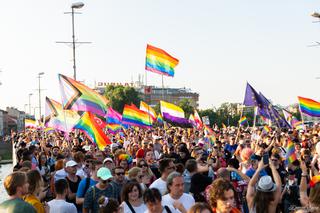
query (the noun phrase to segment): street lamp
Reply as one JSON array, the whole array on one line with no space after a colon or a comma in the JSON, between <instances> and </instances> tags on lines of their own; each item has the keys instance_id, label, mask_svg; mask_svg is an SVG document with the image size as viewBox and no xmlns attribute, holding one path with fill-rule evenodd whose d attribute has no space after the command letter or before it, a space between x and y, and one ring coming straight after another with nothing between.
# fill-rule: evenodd
<instances>
[{"instance_id":1,"label":"street lamp","mask_svg":"<svg viewBox=\"0 0 320 213\"><path fill-rule=\"evenodd\" d=\"M24 112L26 112L26 108L28 105L29 104L24 104Z\"/></svg>"},{"instance_id":2,"label":"street lamp","mask_svg":"<svg viewBox=\"0 0 320 213\"><path fill-rule=\"evenodd\" d=\"M84 5L84 3L80 2L76 2L71 5L72 13L72 36L73 52L73 62L74 76L74 80L76 80L76 68L75 51L75 38L74 21L74 9L79 9L83 7Z\"/></svg>"},{"instance_id":3,"label":"street lamp","mask_svg":"<svg viewBox=\"0 0 320 213\"><path fill-rule=\"evenodd\" d=\"M315 18L320 18L320 14L318 12L314 12L310 15Z\"/></svg>"},{"instance_id":4,"label":"street lamp","mask_svg":"<svg viewBox=\"0 0 320 213\"><path fill-rule=\"evenodd\" d=\"M30 93L29 93L29 115L31 115L31 96L34 94Z\"/></svg>"},{"instance_id":5,"label":"street lamp","mask_svg":"<svg viewBox=\"0 0 320 213\"><path fill-rule=\"evenodd\" d=\"M41 122L41 91L40 80L42 75L44 75L44 72L40 72L39 74L38 72L39 86L39 90L38 88L39 92L39 119Z\"/></svg>"}]
</instances>

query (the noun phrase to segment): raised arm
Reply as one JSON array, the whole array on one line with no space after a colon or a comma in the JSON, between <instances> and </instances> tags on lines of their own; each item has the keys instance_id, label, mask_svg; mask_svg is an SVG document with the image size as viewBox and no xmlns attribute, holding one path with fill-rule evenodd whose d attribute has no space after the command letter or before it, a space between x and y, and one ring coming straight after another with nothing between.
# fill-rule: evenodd
<instances>
[{"instance_id":1,"label":"raised arm","mask_svg":"<svg viewBox=\"0 0 320 213\"><path fill-rule=\"evenodd\" d=\"M306 165L304 161L301 161L300 163L300 167L302 171L300 186L300 201L303 207L304 206L308 206L309 202L309 199L307 193L307 179L308 173Z\"/></svg>"},{"instance_id":2,"label":"raised arm","mask_svg":"<svg viewBox=\"0 0 320 213\"><path fill-rule=\"evenodd\" d=\"M278 203L281 201L281 187L282 185L281 178L277 170L272 161L271 161L269 165L270 169L271 167L272 175L273 176L276 186L277 186L275 194L275 198L274 201Z\"/></svg>"}]
</instances>

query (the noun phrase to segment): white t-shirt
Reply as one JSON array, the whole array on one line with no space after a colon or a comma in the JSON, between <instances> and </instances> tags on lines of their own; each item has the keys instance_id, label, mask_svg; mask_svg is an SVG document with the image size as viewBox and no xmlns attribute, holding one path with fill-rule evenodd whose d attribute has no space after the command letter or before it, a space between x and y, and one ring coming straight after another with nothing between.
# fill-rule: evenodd
<instances>
[{"instance_id":1,"label":"white t-shirt","mask_svg":"<svg viewBox=\"0 0 320 213\"><path fill-rule=\"evenodd\" d=\"M142 213L146 211L147 209L146 205L143 202L141 205L137 207L132 205L133 208L136 213ZM126 203L127 202L122 202L121 207L122 205L123 211L123 213L132 213L132 212Z\"/></svg>"},{"instance_id":2,"label":"white t-shirt","mask_svg":"<svg viewBox=\"0 0 320 213\"><path fill-rule=\"evenodd\" d=\"M178 201L183 204L184 208L188 211L195 203L195 202L194 198L191 195L184 193L183 194L177 201ZM165 205L169 206L173 206L173 204L176 200L171 197L170 194L165 194L167 195L162 196L162 205L165 206Z\"/></svg>"},{"instance_id":3,"label":"white t-shirt","mask_svg":"<svg viewBox=\"0 0 320 213\"><path fill-rule=\"evenodd\" d=\"M159 178L153 182L150 186L149 188L155 188L159 190L162 196L163 195L167 192L167 186L166 181L165 181L160 178Z\"/></svg>"},{"instance_id":4,"label":"white t-shirt","mask_svg":"<svg viewBox=\"0 0 320 213\"><path fill-rule=\"evenodd\" d=\"M77 211L76 207L73 203L69 203L64 200L59 200L55 199L53 200L48 202L49 210L50 210L49 213L77 213Z\"/></svg>"},{"instance_id":5,"label":"white t-shirt","mask_svg":"<svg viewBox=\"0 0 320 213\"><path fill-rule=\"evenodd\" d=\"M176 210L173 206L168 206L171 212L174 213L182 213L178 210ZM164 207L163 206L163 210L162 213L168 213ZM144 213L150 213L147 209Z\"/></svg>"}]
</instances>

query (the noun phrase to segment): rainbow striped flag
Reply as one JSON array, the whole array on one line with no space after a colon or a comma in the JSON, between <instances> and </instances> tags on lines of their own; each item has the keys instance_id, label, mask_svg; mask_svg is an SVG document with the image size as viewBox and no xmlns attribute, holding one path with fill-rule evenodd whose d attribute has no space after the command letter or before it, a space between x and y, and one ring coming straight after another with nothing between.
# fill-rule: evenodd
<instances>
[{"instance_id":1,"label":"rainbow striped flag","mask_svg":"<svg viewBox=\"0 0 320 213\"><path fill-rule=\"evenodd\" d=\"M81 83L63 75L59 74L59 79L62 98L62 104L65 110L69 110L89 112L96 114L102 117L106 116L106 106L108 102L106 98L90 88Z\"/></svg>"},{"instance_id":2,"label":"rainbow striped flag","mask_svg":"<svg viewBox=\"0 0 320 213\"><path fill-rule=\"evenodd\" d=\"M146 128L150 128L152 125L152 121L150 121L148 113L138 109L137 107L132 104L130 105L125 105L122 116L122 121L127 124L134 126L136 126Z\"/></svg>"},{"instance_id":3,"label":"rainbow striped flag","mask_svg":"<svg viewBox=\"0 0 320 213\"><path fill-rule=\"evenodd\" d=\"M50 134L54 132L55 130L55 129L51 127L47 127L44 129L44 133L45 132L48 134Z\"/></svg>"},{"instance_id":4,"label":"rainbow striped flag","mask_svg":"<svg viewBox=\"0 0 320 213\"><path fill-rule=\"evenodd\" d=\"M320 117L320 103L308 98L298 97L299 102L300 106L301 112L313 117Z\"/></svg>"},{"instance_id":5,"label":"rainbow striped flag","mask_svg":"<svg viewBox=\"0 0 320 213\"><path fill-rule=\"evenodd\" d=\"M267 125L265 125L263 129L263 130L265 133L269 133L271 130L271 128Z\"/></svg>"},{"instance_id":6,"label":"rainbow striped flag","mask_svg":"<svg viewBox=\"0 0 320 213\"><path fill-rule=\"evenodd\" d=\"M208 135L213 135L214 133L212 129L208 126L206 125L204 125L205 134Z\"/></svg>"},{"instance_id":7,"label":"rainbow striped flag","mask_svg":"<svg viewBox=\"0 0 320 213\"><path fill-rule=\"evenodd\" d=\"M68 132L72 131L73 127L77 124L80 118L80 117L77 112L76 112L72 110L64 110L61 104L58 102L54 100L47 97L46 96L45 113L45 126L47 127L51 127L57 130Z\"/></svg>"},{"instance_id":8,"label":"rainbow striped flag","mask_svg":"<svg viewBox=\"0 0 320 213\"><path fill-rule=\"evenodd\" d=\"M316 184L320 182L320 175L315 175L317 176L313 176L310 181L309 184L310 188L313 188Z\"/></svg>"},{"instance_id":9,"label":"rainbow striped flag","mask_svg":"<svg viewBox=\"0 0 320 213\"><path fill-rule=\"evenodd\" d=\"M175 58L170 55L165 51L159 48L152 46L148 44L146 50L146 62L145 69L149 71L154 72L159 74L173 77L174 75L174 68L178 65L179 61L179 60Z\"/></svg>"},{"instance_id":10,"label":"rainbow striped flag","mask_svg":"<svg viewBox=\"0 0 320 213\"><path fill-rule=\"evenodd\" d=\"M107 127L108 132L112 133L110 134L115 134L121 131L122 130L122 126L118 124L107 124L106 129Z\"/></svg>"},{"instance_id":11,"label":"rainbow striped flag","mask_svg":"<svg viewBox=\"0 0 320 213\"><path fill-rule=\"evenodd\" d=\"M74 126L74 129L78 129L84 132L90 140L92 142L96 144L100 150L104 150L104 148L108 145L112 144L112 143L105 133L103 131L98 125L95 121L94 116L93 114L89 112L85 112L81 117L80 121Z\"/></svg>"},{"instance_id":12,"label":"rainbow striped flag","mask_svg":"<svg viewBox=\"0 0 320 213\"><path fill-rule=\"evenodd\" d=\"M239 124L242 125L243 125L248 122L246 116L244 116L239 120Z\"/></svg>"},{"instance_id":13,"label":"rainbow striped flag","mask_svg":"<svg viewBox=\"0 0 320 213\"><path fill-rule=\"evenodd\" d=\"M190 122L193 126L194 127L198 126L197 125L193 114L190 114L189 119Z\"/></svg>"},{"instance_id":14,"label":"rainbow striped flag","mask_svg":"<svg viewBox=\"0 0 320 213\"><path fill-rule=\"evenodd\" d=\"M286 164L288 165L290 163L295 162L293 161L297 160L297 158L296 156L294 144L289 138L288 141L286 149L287 153L286 154Z\"/></svg>"},{"instance_id":15,"label":"rainbow striped flag","mask_svg":"<svg viewBox=\"0 0 320 213\"><path fill-rule=\"evenodd\" d=\"M141 110L148 113L150 117L153 122L157 119L157 117L156 113L152 107L151 107L146 103L142 101L140 103L140 110Z\"/></svg>"},{"instance_id":16,"label":"rainbow striped flag","mask_svg":"<svg viewBox=\"0 0 320 213\"><path fill-rule=\"evenodd\" d=\"M163 124L163 119L160 112L157 117L157 121L159 124Z\"/></svg>"}]
</instances>

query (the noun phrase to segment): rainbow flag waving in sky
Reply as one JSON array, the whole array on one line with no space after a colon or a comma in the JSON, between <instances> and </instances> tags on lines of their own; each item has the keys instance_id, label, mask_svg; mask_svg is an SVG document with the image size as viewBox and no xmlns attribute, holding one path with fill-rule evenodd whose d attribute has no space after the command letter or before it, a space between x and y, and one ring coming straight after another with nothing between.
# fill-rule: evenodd
<instances>
[{"instance_id":1,"label":"rainbow flag waving in sky","mask_svg":"<svg viewBox=\"0 0 320 213\"><path fill-rule=\"evenodd\" d=\"M104 150L104 149L107 145L111 144L111 141L98 125L95 121L94 116L93 114L89 112L85 112L82 116L80 120L74 127L76 129L78 129L84 132L91 141L92 142L96 144L100 150Z\"/></svg>"},{"instance_id":2,"label":"rainbow flag waving in sky","mask_svg":"<svg viewBox=\"0 0 320 213\"><path fill-rule=\"evenodd\" d=\"M152 125L152 121L150 121L148 113L138 109L137 107L132 104L133 105L125 105L122 116L122 121L127 124L129 124L133 126L136 126L146 128L150 128Z\"/></svg>"},{"instance_id":3,"label":"rainbow flag waving in sky","mask_svg":"<svg viewBox=\"0 0 320 213\"><path fill-rule=\"evenodd\" d=\"M149 71L154 72L159 74L173 77L174 75L174 68L178 65L179 61L179 60L175 58L170 55L165 51L159 48L152 46L148 44L146 50L146 62L145 69Z\"/></svg>"},{"instance_id":4,"label":"rainbow flag waving in sky","mask_svg":"<svg viewBox=\"0 0 320 213\"><path fill-rule=\"evenodd\" d=\"M241 125L243 125L247 123L248 122L246 116L242 116L244 117L240 118L239 123Z\"/></svg>"},{"instance_id":5,"label":"rainbow flag waving in sky","mask_svg":"<svg viewBox=\"0 0 320 213\"><path fill-rule=\"evenodd\" d=\"M313 117L320 117L320 103L308 98L298 97L299 102L300 106L301 112Z\"/></svg>"},{"instance_id":6,"label":"rainbow flag waving in sky","mask_svg":"<svg viewBox=\"0 0 320 213\"><path fill-rule=\"evenodd\" d=\"M161 115L161 113L159 113L159 115L157 117L157 121L159 124L163 124L163 119Z\"/></svg>"},{"instance_id":7,"label":"rainbow flag waving in sky","mask_svg":"<svg viewBox=\"0 0 320 213\"><path fill-rule=\"evenodd\" d=\"M59 74L59 79L62 98L62 102L64 109L77 111L90 112L98 115L104 117L106 114L106 106L108 102L106 98L97 93L97 92L81 83L63 75Z\"/></svg>"}]
</instances>

